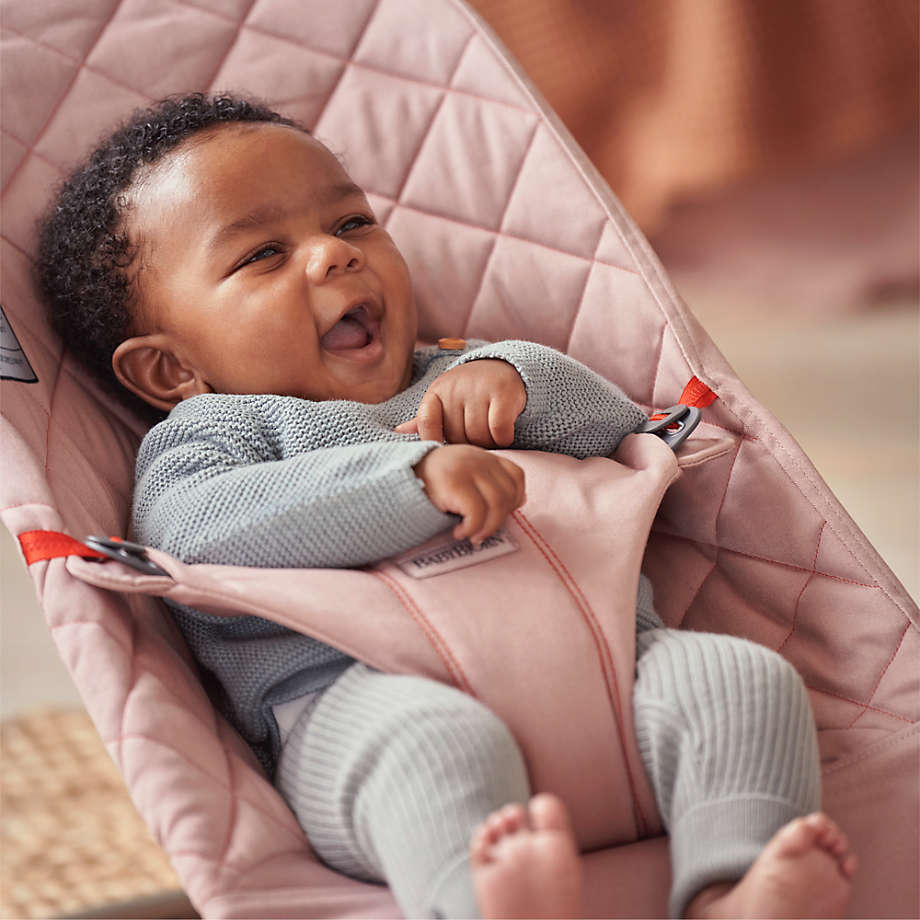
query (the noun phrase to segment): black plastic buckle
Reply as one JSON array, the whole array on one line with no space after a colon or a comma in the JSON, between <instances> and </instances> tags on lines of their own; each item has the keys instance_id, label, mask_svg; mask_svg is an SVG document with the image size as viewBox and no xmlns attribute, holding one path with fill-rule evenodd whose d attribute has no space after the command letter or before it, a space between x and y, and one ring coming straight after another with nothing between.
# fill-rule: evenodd
<instances>
[{"instance_id":1,"label":"black plastic buckle","mask_svg":"<svg viewBox=\"0 0 920 920\"><path fill-rule=\"evenodd\" d=\"M648 421L638 428L637 432L656 434L674 451L687 439L701 421L701 412L699 408L679 404L664 410L664 417Z\"/></svg>"},{"instance_id":2,"label":"black plastic buckle","mask_svg":"<svg viewBox=\"0 0 920 920\"><path fill-rule=\"evenodd\" d=\"M151 575L168 576L167 572L147 558L147 548L141 545L127 541L117 540L99 536L88 536L83 541L87 546L111 559L120 562L137 571Z\"/></svg>"}]
</instances>

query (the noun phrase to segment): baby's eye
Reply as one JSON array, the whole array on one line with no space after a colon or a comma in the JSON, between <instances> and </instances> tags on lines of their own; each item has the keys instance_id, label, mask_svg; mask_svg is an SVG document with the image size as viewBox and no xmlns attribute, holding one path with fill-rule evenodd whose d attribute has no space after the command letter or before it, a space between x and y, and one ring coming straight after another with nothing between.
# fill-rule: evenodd
<instances>
[{"instance_id":1,"label":"baby's eye","mask_svg":"<svg viewBox=\"0 0 920 920\"><path fill-rule=\"evenodd\" d=\"M277 247L270 245L262 248L247 258L241 265L245 265L266 259L278 254L280 251Z\"/></svg>"},{"instance_id":2,"label":"baby's eye","mask_svg":"<svg viewBox=\"0 0 920 920\"><path fill-rule=\"evenodd\" d=\"M373 220L367 216L361 215L355 215L344 221L336 230L336 235L340 235L372 224Z\"/></svg>"}]
</instances>

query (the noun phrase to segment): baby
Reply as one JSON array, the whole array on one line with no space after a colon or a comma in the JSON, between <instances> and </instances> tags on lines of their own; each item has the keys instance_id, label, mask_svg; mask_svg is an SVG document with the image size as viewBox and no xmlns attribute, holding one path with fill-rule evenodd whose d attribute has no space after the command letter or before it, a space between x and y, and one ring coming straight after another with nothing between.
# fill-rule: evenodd
<instances>
[{"instance_id":1,"label":"baby","mask_svg":"<svg viewBox=\"0 0 920 920\"><path fill-rule=\"evenodd\" d=\"M646 417L617 387L557 351L524 341L416 349L417 316L409 270L396 246L336 157L300 126L244 98L190 95L138 113L105 141L63 186L41 227L38 276L57 328L75 354L148 405L170 415L148 432L139 451L133 521L135 538L191 562L276 567L360 566L394 555L452 526L455 537L480 543L526 498L523 471L493 448L539 449L583 457L609 455ZM532 796L520 750L501 720L474 699L437 681L377 672L319 641L256 617L225 618L172 605L212 697L253 748L325 863L355 878L388 883L407 916L572 916L581 910L580 862L565 805L552 795ZM637 670L633 703L639 748L671 841L673 916L839 916L845 908L855 862L842 831L821 812L817 745L807 696L795 670L766 648L734 638L666 629L655 613L648 581L642 577L637 601Z\"/></svg>"}]
</instances>

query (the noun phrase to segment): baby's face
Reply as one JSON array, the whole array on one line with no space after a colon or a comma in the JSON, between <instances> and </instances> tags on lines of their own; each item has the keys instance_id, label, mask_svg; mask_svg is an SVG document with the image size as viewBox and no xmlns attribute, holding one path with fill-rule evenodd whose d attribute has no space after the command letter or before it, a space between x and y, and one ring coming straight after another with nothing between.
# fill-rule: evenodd
<instances>
[{"instance_id":1,"label":"baby's face","mask_svg":"<svg viewBox=\"0 0 920 920\"><path fill-rule=\"evenodd\" d=\"M417 315L408 268L388 233L377 223L366 198L327 149L307 134L282 125L226 125L187 143L135 184L127 224L129 236L141 242L137 283L141 332L162 334L176 360L201 376L204 392L281 394L317 400L346 399L377 404L408 386L417 327Z\"/></svg>"}]
</instances>

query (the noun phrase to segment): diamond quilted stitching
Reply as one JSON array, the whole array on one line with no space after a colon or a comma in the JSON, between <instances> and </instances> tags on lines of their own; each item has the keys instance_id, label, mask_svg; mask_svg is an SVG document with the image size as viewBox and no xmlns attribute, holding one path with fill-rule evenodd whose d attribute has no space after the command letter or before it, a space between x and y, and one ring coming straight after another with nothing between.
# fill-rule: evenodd
<instances>
[{"instance_id":1,"label":"diamond quilted stitching","mask_svg":"<svg viewBox=\"0 0 920 920\"><path fill-rule=\"evenodd\" d=\"M783 654L804 673L821 675L812 682L842 695L868 702L894 650L898 646L904 631L904 618L888 603L881 591L873 588L861 588L818 575L811 581L801 596L795 631L783 648ZM859 591L859 602L854 601L854 591Z\"/></svg>"},{"instance_id":2,"label":"diamond quilted stitching","mask_svg":"<svg viewBox=\"0 0 920 920\"><path fill-rule=\"evenodd\" d=\"M87 64L102 75L109 75L123 86L150 98L158 98L206 84L208 78L215 72L234 39L237 29L232 23L188 6L171 4L158 9L152 8L149 0L122 0L117 13L88 57ZM160 55L149 53L149 48L170 47L170 66L164 67ZM138 54L125 54L125 47L138 49Z\"/></svg>"},{"instance_id":3,"label":"diamond quilted stitching","mask_svg":"<svg viewBox=\"0 0 920 920\"><path fill-rule=\"evenodd\" d=\"M23 144L35 143L53 110L56 102L66 91L73 80L78 67L78 62L64 57L58 52L38 45L29 39L7 31L3 39L2 70L2 89L0 95L4 122L9 131L13 131ZM38 100L30 88L41 84L46 90Z\"/></svg>"},{"instance_id":4,"label":"diamond quilted stitching","mask_svg":"<svg viewBox=\"0 0 920 920\"><path fill-rule=\"evenodd\" d=\"M76 61L84 58L118 5L117 0L82 0L78 10L70 10L63 16L59 4L42 2L3 3L3 26L58 50Z\"/></svg>"},{"instance_id":5,"label":"diamond quilted stitching","mask_svg":"<svg viewBox=\"0 0 920 920\"><path fill-rule=\"evenodd\" d=\"M335 151L345 152L346 166L357 183L381 195L397 198L413 161L444 95L443 91L356 67L349 67L336 87L314 130L319 139L329 142Z\"/></svg>"},{"instance_id":6,"label":"diamond quilted stitching","mask_svg":"<svg viewBox=\"0 0 920 920\"><path fill-rule=\"evenodd\" d=\"M505 208L517 180L519 170L535 128L535 119L502 105L480 102L467 96L452 94L446 98L429 131L407 182L402 198L407 204L434 211L492 229L499 229Z\"/></svg>"},{"instance_id":7,"label":"diamond quilted stitching","mask_svg":"<svg viewBox=\"0 0 920 920\"><path fill-rule=\"evenodd\" d=\"M845 543L840 534L829 526L825 531L819 549L816 561L817 569L842 579L860 582L867 582L871 578L859 559L858 554Z\"/></svg>"},{"instance_id":8,"label":"diamond quilted stitching","mask_svg":"<svg viewBox=\"0 0 920 920\"><path fill-rule=\"evenodd\" d=\"M85 149L89 141L109 130L114 122L121 119L134 108L148 104L151 99L141 93L114 83L104 76L82 68L40 140L35 147L37 153L62 167L69 167L73 158Z\"/></svg>"},{"instance_id":9,"label":"diamond quilted stitching","mask_svg":"<svg viewBox=\"0 0 920 920\"><path fill-rule=\"evenodd\" d=\"M29 151L28 146L4 129L0 133L0 187L5 187L13 175L23 163Z\"/></svg>"},{"instance_id":10,"label":"diamond quilted stitching","mask_svg":"<svg viewBox=\"0 0 920 920\"><path fill-rule=\"evenodd\" d=\"M803 502L797 489L784 477L778 477L776 461L759 442L746 442L742 444L719 522L719 534L731 534L728 546L739 551L784 562L807 571L811 570L824 520L807 502Z\"/></svg>"},{"instance_id":11,"label":"diamond quilted stitching","mask_svg":"<svg viewBox=\"0 0 920 920\"><path fill-rule=\"evenodd\" d=\"M257 0L247 18L247 26L257 28L265 33L284 38L303 47L332 55L344 60L351 56L372 15L378 0L352 0L337 6L325 0L297 0L296 4L287 0Z\"/></svg>"},{"instance_id":12,"label":"diamond quilted stitching","mask_svg":"<svg viewBox=\"0 0 920 920\"><path fill-rule=\"evenodd\" d=\"M523 112L531 112L532 104L527 92L518 80L511 76L510 67L500 58L496 56L493 49L480 34L473 37L464 53L451 83L453 89L486 99L512 106Z\"/></svg>"},{"instance_id":13,"label":"diamond quilted stitching","mask_svg":"<svg viewBox=\"0 0 920 920\"><path fill-rule=\"evenodd\" d=\"M872 704L888 710L893 709L903 713L912 720L920 719L920 695L916 692L917 678L917 663L920 659L920 629L911 624L905 628L905 634L894 655L882 674L872 698Z\"/></svg>"},{"instance_id":14,"label":"diamond quilted stitching","mask_svg":"<svg viewBox=\"0 0 920 920\"><path fill-rule=\"evenodd\" d=\"M506 211L502 229L510 234L555 248L560 246L561 228L565 228L563 248L569 253L592 259L608 217L596 196L576 171L559 169L560 158L567 159L567 154L561 146L558 137L544 124L539 124L526 157L520 167L520 173Z\"/></svg>"},{"instance_id":15,"label":"diamond quilted stitching","mask_svg":"<svg viewBox=\"0 0 920 920\"><path fill-rule=\"evenodd\" d=\"M421 316L420 337L432 340L444 335L466 335L467 321L495 240L495 234L433 215L428 215L397 205L387 226L410 265Z\"/></svg>"},{"instance_id":16,"label":"diamond quilted stitching","mask_svg":"<svg viewBox=\"0 0 920 920\"><path fill-rule=\"evenodd\" d=\"M654 381L655 364L653 359L658 354L664 323L661 315L642 308L648 296L647 289L641 277L601 263L594 263L591 268L580 307L576 316L568 349L573 356L599 371L618 384L635 400L651 406Z\"/></svg>"},{"instance_id":17,"label":"diamond quilted stitching","mask_svg":"<svg viewBox=\"0 0 920 920\"><path fill-rule=\"evenodd\" d=\"M711 546L673 537L655 529L651 533L644 560L643 569L655 586L655 607L662 619L667 625L675 627L681 623L698 593L712 571L717 557L717 549Z\"/></svg>"},{"instance_id":18,"label":"diamond quilted stitching","mask_svg":"<svg viewBox=\"0 0 920 920\"><path fill-rule=\"evenodd\" d=\"M470 327L484 338L495 340L528 336L561 350L566 349L572 322L580 301L590 267L588 261L559 252L548 250L515 239L498 236L470 321ZM533 304L540 304L540 321L536 323ZM554 305L551 313L541 306L549 301Z\"/></svg>"},{"instance_id":19,"label":"diamond quilted stitching","mask_svg":"<svg viewBox=\"0 0 920 920\"><path fill-rule=\"evenodd\" d=\"M742 636L771 648L777 648L788 634L792 605L804 579L800 572L795 581L782 578L771 563L720 551L717 559L718 565L713 569L690 606L681 624L683 628L718 631ZM770 589L778 589L781 593L775 597L770 596Z\"/></svg>"},{"instance_id":20,"label":"diamond quilted stitching","mask_svg":"<svg viewBox=\"0 0 920 920\"><path fill-rule=\"evenodd\" d=\"M608 220L603 227L601 238L597 248L596 257L599 261L631 271L637 271L636 260L627 247L623 237L623 232L613 220Z\"/></svg>"},{"instance_id":21,"label":"diamond quilted stitching","mask_svg":"<svg viewBox=\"0 0 920 920\"><path fill-rule=\"evenodd\" d=\"M693 469L692 473L681 477L667 492L660 507L656 520L656 530L675 539L697 543L711 559L718 550L717 523L720 504L713 498L723 496L735 461L734 450Z\"/></svg>"},{"instance_id":22,"label":"diamond quilted stitching","mask_svg":"<svg viewBox=\"0 0 920 920\"><path fill-rule=\"evenodd\" d=\"M651 405L657 408L665 408L677 402L683 389L694 372L690 367L671 326L666 324L664 328L658 360L655 364L655 377ZM707 419L711 421L721 421L725 409L720 399L707 410ZM737 430L737 424L731 419L731 430ZM658 310L654 311L666 322L664 314Z\"/></svg>"},{"instance_id":23,"label":"diamond quilted stitching","mask_svg":"<svg viewBox=\"0 0 920 920\"><path fill-rule=\"evenodd\" d=\"M253 0L176 0L174 1L191 8L209 12L238 23L243 21L253 4Z\"/></svg>"},{"instance_id":24,"label":"diamond quilted stitching","mask_svg":"<svg viewBox=\"0 0 920 920\"><path fill-rule=\"evenodd\" d=\"M457 66L473 31L469 20L446 3L440 7L438 28L413 29L413 23L423 21L430 15L430 0L381 0L354 55L354 61L391 74L415 78L446 86Z\"/></svg>"},{"instance_id":25,"label":"diamond quilted stitching","mask_svg":"<svg viewBox=\"0 0 920 920\"><path fill-rule=\"evenodd\" d=\"M40 208L44 205L43 195L36 195L36 189L49 190L60 177L60 170L40 156L31 155L25 158L3 191L2 208L3 233L5 238L24 253L30 254L34 251L36 233L35 220Z\"/></svg>"},{"instance_id":26,"label":"diamond quilted stitching","mask_svg":"<svg viewBox=\"0 0 920 920\"><path fill-rule=\"evenodd\" d=\"M324 53L318 53L285 40L246 28L242 30L210 84L216 90L238 88L245 93L268 99L286 114L309 126L315 124L345 67L344 61Z\"/></svg>"}]
</instances>

